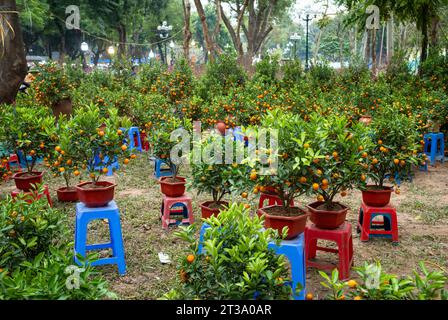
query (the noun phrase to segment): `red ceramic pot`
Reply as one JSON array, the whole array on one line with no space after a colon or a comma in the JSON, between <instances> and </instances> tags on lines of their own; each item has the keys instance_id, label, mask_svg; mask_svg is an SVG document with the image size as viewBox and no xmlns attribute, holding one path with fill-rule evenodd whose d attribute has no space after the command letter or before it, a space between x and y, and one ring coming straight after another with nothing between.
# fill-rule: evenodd
<instances>
[{"instance_id":1,"label":"red ceramic pot","mask_svg":"<svg viewBox=\"0 0 448 320\"><path fill-rule=\"evenodd\" d=\"M114 196L114 191L116 184L104 181L98 181L94 187L93 182L85 182L80 184L76 186L79 201L86 205L86 207L91 207L93 208L106 206L109 202L113 200Z\"/></svg>"},{"instance_id":2,"label":"red ceramic pot","mask_svg":"<svg viewBox=\"0 0 448 320\"><path fill-rule=\"evenodd\" d=\"M216 129L223 135L225 135L226 131L226 124L224 122L220 121L216 124Z\"/></svg>"},{"instance_id":3,"label":"red ceramic pot","mask_svg":"<svg viewBox=\"0 0 448 320\"><path fill-rule=\"evenodd\" d=\"M179 197L183 196L185 192L186 178L180 177L176 177L177 182L170 182L174 178L170 177L163 177L161 178L160 178L159 182L161 186L161 192L166 195L166 196L176 198L174 197Z\"/></svg>"},{"instance_id":4,"label":"red ceramic pot","mask_svg":"<svg viewBox=\"0 0 448 320\"><path fill-rule=\"evenodd\" d=\"M211 217L212 216L216 216L219 214L220 210L220 208L211 208L210 205L215 204L217 204L213 201L210 201L200 204L202 216L202 218L206 219ZM219 205L227 207L229 204L229 203L225 201L220 201L222 202L218 202Z\"/></svg>"},{"instance_id":5,"label":"red ceramic pot","mask_svg":"<svg viewBox=\"0 0 448 320\"><path fill-rule=\"evenodd\" d=\"M310 219L318 228L325 229L336 229L345 222L346 216L349 208L337 202L332 203L341 207L341 209L334 211L319 209L318 208L325 203L323 202L316 202L311 204L307 205L307 209L309 210L310 214Z\"/></svg>"},{"instance_id":6,"label":"red ceramic pot","mask_svg":"<svg viewBox=\"0 0 448 320\"><path fill-rule=\"evenodd\" d=\"M301 214L296 216L287 216L273 215L266 212L273 208L284 208L281 206L267 206L269 207L262 208L257 211L260 216L265 215L265 227L277 230L281 236L284 227L288 227L287 240L294 239L300 234L304 232L309 214L304 211L305 210L300 209ZM295 208L300 208L296 207L292 207Z\"/></svg>"},{"instance_id":7,"label":"red ceramic pot","mask_svg":"<svg viewBox=\"0 0 448 320\"><path fill-rule=\"evenodd\" d=\"M44 172L30 172L32 173L24 172L20 172L13 175L13 178L15 182L17 189L24 191L29 191L35 189L34 185L42 183L43 179Z\"/></svg>"},{"instance_id":8,"label":"red ceramic pot","mask_svg":"<svg viewBox=\"0 0 448 320\"><path fill-rule=\"evenodd\" d=\"M73 187L70 188L64 187L57 189L57 196L59 201L62 202L74 202L78 201L78 196L77 189Z\"/></svg>"},{"instance_id":9,"label":"red ceramic pot","mask_svg":"<svg viewBox=\"0 0 448 320\"><path fill-rule=\"evenodd\" d=\"M381 189L373 185L368 185L366 190L362 191L363 202L367 205L369 206L376 207L382 207L386 206L390 203L391 195L393 191L393 187L384 187Z\"/></svg>"}]
</instances>

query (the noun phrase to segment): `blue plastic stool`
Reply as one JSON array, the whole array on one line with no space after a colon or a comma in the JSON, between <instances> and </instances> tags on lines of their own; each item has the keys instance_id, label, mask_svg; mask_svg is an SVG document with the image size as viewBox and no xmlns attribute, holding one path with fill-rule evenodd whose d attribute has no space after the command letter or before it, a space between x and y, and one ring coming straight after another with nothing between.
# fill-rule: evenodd
<instances>
[{"instance_id":1,"label":"blue plastic stool","mask_svg":"<svg viewBox=\"0 0 448 320\"><path fill-rule=\"evenodd\" d=\"M439 160L443 163L444 161L445 153L444 138L444 134L442 133L429 133L424 136L424 145L425 143L424 150L425 154L429 157L431 162L431 166L435 166L436 161Z\"/></svg>"},{"instance_id":2,"label":"blue plastic stool","mask_svg":"<svg viewBox=\"0 0 448 320\"><path fill-rule=\"evenodd\" d=\"M280 254L285 255L288 259L291 265L292 281L292 285L294 297L295 300L305 300L306 284L306 277L305 250L304 232L296 238L292 240L286 240L281 242L278 247L274 242L269 243L268 247L274 250L276 254ZM295 291L299 283L302 287L302 290L298 296Z\"/></svg>"},{"instance_id":3,"label":"blue plastic stool","mask_svg":"<svg viewBox=\"0 0 448 320\"><path fill-rule=\"evenodd\" d=\"M137 127L132 127L126 132L128 133L129 141L129 146L130 150L134 150L135 149L140 152L142 152L143 151L139 128ZM134 135L137 135L137 145L135 145Z\"/></svg>"},{"instance_id":4,"label":"blue plastic stool","mask_svg":"<svg viewBox=\"0 0 448 320\"><path fill-rule=\"evenodd\" d=\"M23 153L24 152L20 151L21 150L17 151L17 155L19 160L19 162L21 166L26 168L27 167L27 163L31 163L32 161L32 157L27 155L26 158ZM36 164L39 164L43 162L43 158L41 157L36 159Z\"/></svg>"},{"instance_id":5,"label":"blue plastic stool","mask_svg":"<svg viewBox=\"0 0 448 320\"><path fill-rule=\"evenodd\" d=\"M199 241L198 250L198 255L206 251L203 248L203 243L206 230L210 228L210 227L207 223L203 223L203 224L200 231Z\"/></svg>"},{"instance_id":6,"label":"blue plastic stool","mask_svg":"<svg viewBox=\"0 0 448 320\"><path fill-rule=\"evenodd\" d=\"M92 266L111 264L116 264L120 275L126 275L126 267L124 250L121 227L119 210L114 200L112 201L105 207L97 208L88 208L83 204L79 202L76 206L75 244L75 262L79 265L83 264L78 260L77 255L86 256L86 251L109 249L113 250L113 257L105 258L90 262ZM103 244L97 244L87 245L87 239L88 225L92 220L107 219L109 222L109 226L111 242Z\"/></svg>"},{"instance_id":7,"label":"blue plastic stool","mask_svg":"<svg viewBox=\"0 0 448 320\"><path fill-rule=\"evenodd\" d=\"M108 156L105 156L103 161L100 159L98 155L95 155L95 170L102 170L104 167L105 166L101 164L103 164L109 160ZM109 166L108 167L107 166L108 170L107 176L113 176L113 169L114 169L118 170L120 167L118 162L118 158L116 157L114 162Z\"/></svg>"},{"instance_id":8,"label":"blue plastic stool","mask_svg":"<svg viewBox=\"0 0 448 320\"><path fill-rule=\"evenodd\" d=\"M167 165L163 160L159 159L155 159L155 163L154 174L155 178L159 179L159 178L173 175L173 173L170 168L166 169L162 167Z\"/></svg>"}]
</instances>

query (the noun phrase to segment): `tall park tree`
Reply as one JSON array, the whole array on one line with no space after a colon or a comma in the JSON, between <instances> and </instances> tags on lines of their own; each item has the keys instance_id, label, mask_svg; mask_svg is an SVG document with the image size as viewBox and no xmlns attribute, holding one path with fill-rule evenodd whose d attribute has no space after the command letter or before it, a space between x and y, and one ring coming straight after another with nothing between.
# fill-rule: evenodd
<instances>
[{"instance_id":1,"label":"tall park tree","mask_svg":"<svg viewBox=\"0 0 448 320\"><path fill-rule=\"evenodd\" d=\"M274 22L280 17L286 13L288 8L290 8L293 2L292 0L227 0L219 2L227 4L230 9L230 13L226 13L222 4L220 7L222 20L228 30L237 53L240 60L247 70L251 66L253 57L260 52L265 41L274 28ZM242 35L243 33L247 44L244 51ZM232 24L231 18L235 19L236 23Z\"/></svg>"},{"instance_id":2,"label":"tall park tree","mask_svg":"<svg viewBox=\"0 0 448 320\"><path fill-rule=\"evenodd\" d=\"M0 104L4 103L9 104L13 104L21 83L25 77L27 72L27 66L23 41L21 28L15 0L0 0L0 85Z\"/></svg>"}]
</instances>

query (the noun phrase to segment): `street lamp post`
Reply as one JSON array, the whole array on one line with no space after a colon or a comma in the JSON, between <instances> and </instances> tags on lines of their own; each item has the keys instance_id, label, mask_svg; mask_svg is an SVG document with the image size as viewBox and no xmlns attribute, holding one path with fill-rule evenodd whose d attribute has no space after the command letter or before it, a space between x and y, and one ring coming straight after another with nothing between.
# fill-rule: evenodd
<instances>
[{"instance_id":1,"label":"street lamp post","mask_svg":"<svg viewBox=\"0 0 448 320\"><path fill-rule=\"evenodd\" d=\"M157 29L159 33L160 38L164 43L165 49L164 60L166 64L168 64L167 57L167 48L166 41L169 37L169 32L172 31L173 27L172 26L167 24L167 21L163 21L162 25L158 26Z\"/></svg>"},{"instance_id":2,"label":"street lamp post","mask_svg":"<svg viewBox=\"0 0 448 320\"><path fill-rule=\"evenodd\" d=\"M309 22L313 20L313 19L310 14L306 14L306 18L302 20L306 22L306 64L305 69L308 70L309 70ZM316 15L314 15L314 18L316 18Z\"/></svg>"},{"instance_id":3,"label":"street lamp post","mask_svg":"<svg viewBox=\"0 0 448 320\"><path fill-rule=\"evenodd\" d=\"M301 40L301 36L297 33L294 33L290 38L290 40L294 42L294 60L296 60L297 56L297 41Z\"/></svg>"}]
</instances>

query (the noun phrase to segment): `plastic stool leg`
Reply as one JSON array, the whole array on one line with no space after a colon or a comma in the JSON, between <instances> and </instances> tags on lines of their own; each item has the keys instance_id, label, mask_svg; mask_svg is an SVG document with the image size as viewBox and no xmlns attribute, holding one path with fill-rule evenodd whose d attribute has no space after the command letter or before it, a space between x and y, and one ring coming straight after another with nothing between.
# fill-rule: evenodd
<instances>
[{"instance_id":1,"label":"plastic stool leg","mask_svg":"<svg viewBox=\"0 0 448 320\"><path fill-rule=\"evenodd\" d=\"M162 217L162 226L164 229L168 229L169 227L170 212L171 208L171 204L167 203L165 203Z\"/></svg>"},{"instance_id":2,"label":"plastic stool leg","mask_svg":"<svg viewBox=\"0 0 448 320\"><path fill-rule=\"evenodd\" d=\"M349 242L348 244L349 239L347 239L345 235L344 235L338 244L339 264L339 276L340 280L345 280L349 278L350 274L350 249Z\"/></svg>"},{"instance_id":3,"label":"plastic stool leg","mask_svg":"<svg viewBox=\"0 0 448 320\"><path fill-rule=\"evenodd\" d=\"M121 275L126 275L126 266L124 253L124 249L122 235L120 220L119 215L118 216L109 220L110 233L111 237L112 246L113 254L116 259L119 273Z\"/></svg>"},{"instance_id":4,"label":"plastic stool leg","mask_svg":"<svg viewBox=\"0 0 448 320\"><path fill-rule=\"evenodd\" d=\"M198 252L199 255L205 251L203 247L204 237L207 229L211 228L210 227L208 224L204 223L201 227L199 239Z\"/></svg>"},{"instance_id":5,"label":"plastic stool leg","mask_svg":"<svg viewBox=\"0 0 448 320\"><path fill-rule=\"evenodd\" d=\"M76 255L79 255L85 258L86 256L87 229L88 223L89 222L84 219L77 218L76 220L75 241L75 261L78 265L82 265L82 264L78 259Z\"/></svg>"}]
</instances>

